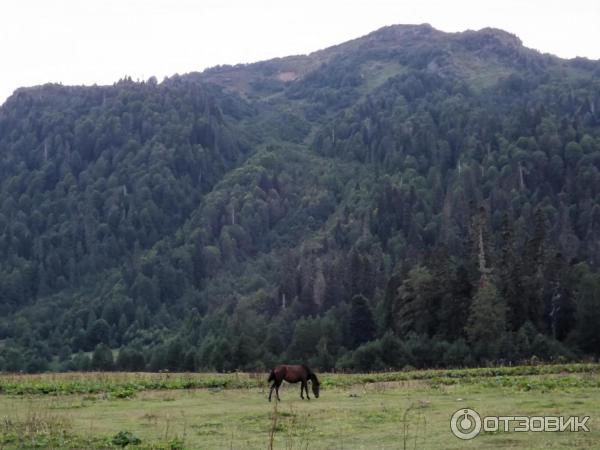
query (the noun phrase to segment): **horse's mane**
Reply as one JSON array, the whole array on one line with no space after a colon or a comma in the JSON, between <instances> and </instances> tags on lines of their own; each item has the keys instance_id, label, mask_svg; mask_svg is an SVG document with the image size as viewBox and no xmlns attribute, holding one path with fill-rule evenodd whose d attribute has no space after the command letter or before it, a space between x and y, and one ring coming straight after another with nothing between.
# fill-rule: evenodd
<instances>
[{"instance_id":1,"label":"horse's mane","mask_svg":"<svg viewBox=\"0 0 600 450\"><path fill-rule=\"evenodd\" d=\"M320 384L318 379L316 375L308 366L304 365L302 365L302 366L307 372L309 378L315 383Z\"/></svg>"},{"instance_id":2,"label":"horse's mane","mask_svg":"<svg viewBox=\"0 0 600 450\"><path fill-rule=\"evenodd\" d=\"M311 379L314 382L312 383L320 384L320 383L316 375L316 374L311 372L309 375Z\"/></svg>"}]
</instances>

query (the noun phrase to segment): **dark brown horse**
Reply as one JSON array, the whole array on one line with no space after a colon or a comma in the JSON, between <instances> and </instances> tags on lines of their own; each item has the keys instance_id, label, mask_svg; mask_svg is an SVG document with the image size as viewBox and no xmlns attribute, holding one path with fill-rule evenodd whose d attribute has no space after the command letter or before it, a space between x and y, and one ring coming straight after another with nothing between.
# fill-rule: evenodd
<instances>
[{"instance_id":1,"label":"dark brown horse","mask_svg":"<svg viewBox=\"0 0 600 450\"><path fill-rule=\"evenodd\" d=\"M308 381L311 381L313 393L317 399L319 396L320 384L316 375L305 365L280 365L271 370L268 380L268 382L274 381L270 388L269 401L271 401L273 390L276 390L276 397L278 401L280 400L278 390L283 381L287 381L289 383L294 383L301 382L300 396L304 400L303 392L306 391L307 399L310 400L308 389Z\"/></svg>"}]
</instances>

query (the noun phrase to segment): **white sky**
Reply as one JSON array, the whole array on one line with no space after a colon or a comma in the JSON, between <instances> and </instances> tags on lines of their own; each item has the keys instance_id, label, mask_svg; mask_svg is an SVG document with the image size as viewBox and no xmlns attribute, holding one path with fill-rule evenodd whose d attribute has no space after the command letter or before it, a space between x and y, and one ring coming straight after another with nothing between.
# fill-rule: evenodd
<instances>
[{"instance_id":1,"label":"white sky","mask_svg":"<svg viewBox=\"0 0 600 450\"><path fill-rule=\"evenodd\" d=\"M383 26L401 23L428 23L442 31L460 31L490 26L504 29L519 36L526 46L564 57L584 56L600 60L600 0L298 0L293 2L282 0L0 0L0 105L18 87L54 82L66 84L110 84L126 75L136 79L146 79L154 74L160 82L165 76L199 70L216 65L258 61L278 56L306 53L361 36Z\"/></svg>"}]
</instances>

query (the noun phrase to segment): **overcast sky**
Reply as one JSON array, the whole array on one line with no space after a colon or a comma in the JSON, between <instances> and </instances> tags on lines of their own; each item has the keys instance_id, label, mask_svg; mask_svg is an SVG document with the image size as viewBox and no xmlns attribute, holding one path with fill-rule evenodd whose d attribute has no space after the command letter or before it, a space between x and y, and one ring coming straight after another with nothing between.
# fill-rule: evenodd
<instances>
[{"instance_id":1,"label":"overcast sky","mask_svg":"<svg viewBox=\"0 0 600 450\"><path fill-rule=\"evenodd\" d=\"M490 26L504 29L519 36L526 46L567 58L579 56L600 60L600 1L595 0L319 0L286 1L280 0L0 0L0 104L18 87L53 82L68 84L110 84L126 75L136 79L146 79L154 75L160 80L166 76L200 70L214 65L256 61L279 56L306 53L361 36L385 25L427 23L444 31L460 31Z\"/></svg>"}]
</instances>

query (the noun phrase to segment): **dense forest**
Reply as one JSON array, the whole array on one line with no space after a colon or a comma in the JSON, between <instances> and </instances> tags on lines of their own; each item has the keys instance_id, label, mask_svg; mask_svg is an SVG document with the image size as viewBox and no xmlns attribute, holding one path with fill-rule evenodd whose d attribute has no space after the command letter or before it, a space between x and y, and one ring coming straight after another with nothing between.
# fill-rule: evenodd
<instances>
[{"instance_id":1,"label":"dense forest","mask_svg":"<svg viewBox=\"0 0 600 450\"><path fill-rule=\"evenodd\" d=\"M111 86L75 87L52 85L18 89L0 109L0 371L137 370L262 370L278 362L304 362L319 370L380 370L409 367L448 367L597 358L600 348L600 61L566 60L525 48L516 36L494 29L447 34L426 26L397 25L315 53L245 65L219 67L162 80L134 81L127 77Z\"/></svg>"}]
</instances>

